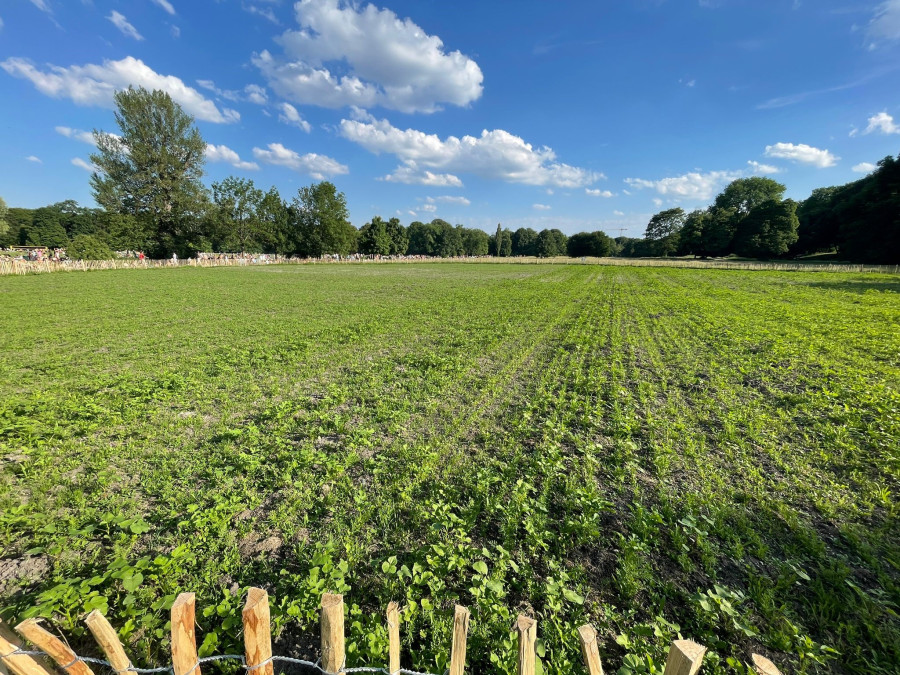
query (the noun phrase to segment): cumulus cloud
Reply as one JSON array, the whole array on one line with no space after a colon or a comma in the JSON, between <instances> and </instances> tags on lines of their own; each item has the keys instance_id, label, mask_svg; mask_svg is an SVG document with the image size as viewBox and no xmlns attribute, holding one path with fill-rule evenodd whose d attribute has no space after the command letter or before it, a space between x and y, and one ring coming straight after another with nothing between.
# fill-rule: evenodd
<instances>
[{"instance_id":1,"label":"cumulus cloud","mask_svg":"<svg viewBox=\"0 0 900 675\"><path fill-rule=\"evenodd\" d=\"M552 208L551 206L539 203L532 204L532 208L536 210L549 210Z\"/></svg>"},{"instance_id":2,"label":"cumulus cloud","mask_svg":"<svg viewBox=\"0 0 900 675\"><path fill-rule=\"evenodd\" d=\"M286 124L296 126L308 133L311 131L311 125L304 119L300 115L294 106L288 103L284 102L277 106L280 111L278 120Z\"/></svg>"},{"instance_id":3,"label":"cumulus cloud","mask_svg":"<svg viewBox=\"0 0 900 675\"><path fill-rule=\"evenodd\" d=\"M286 167L301 173L305 173L317 180L323 180L327 177L348 173L348 167L327 156L314 153L308 153L302 156L278 143L270 143L267 151L257 147L253 147L253 155L259 161L269 164Z\"/></svg>"},{"instance_id":4,"label":"cumulus cloud","mask_svg":"<svg viewBox=\"0 0 900 675\"><path fill-rule=\"evenodd\" d=\"M624 181L629 185L638 189L654 189L660 194L681 199L706 201L711 199L724 186L741 176L743 172L719 171L712 171L706 173L690 172L680 176L666 178L654 181L642 179L628 178ZM653 202L660 206L662 201L656 197Z\"/></svg>"},{"instance_id":5,"label":"cumulus cloud","mask_svg":"<svg viewBox=\"0 0 900 675\"><path fill-rule=\"evenodd\" d=\"M594 189L586 188L585 191L587 195L597 197L610 198L616 195L609 190Z\"/></svg>"},{"instance_id":6,"label":"cumulus cloud","mask_svg":"<svg viewBox=\"0 0 900 675\"><path fill-rule=\"evenodd\" d=\"M462 180L455 175L447 173L442 174L420 169L414 161L410 161L399 167L392 173L383 177L384 181L408 184L415 184L438 187L463 187Z\"/></svg>"},{"instance_id":7,"label":"cumulus cloud","mask_svg":"<svg viewBox=\"0 0 900 675\"><path fill-rule=\"evenodd\" d=\"M28 161L35 163L42 164L42 160L38 157L33 155L31 155L24 158Z\"/></svg>"},{"instance_id":8,"label":"cumulus cloud","mask_svg":"<svg viewBox=\"0 0 900 675\"><path fill-rule=\"evenodd\" d=\"M470 200L462 196L439 196L435 198L429 197L426 198L426 202L430 203L439 202L463 205L464 206L468 206L471 204Z\"/></svg>"},{"instance_id":9,"label":"cumulus cloud","mask_svg":"<svg viewBox=\"0 0 900 675\"><path fill-rule=\"evenodd\" d=\"M93 165L79 157L76 157L71 160L71 164L87 171L93 172L98 169Z\"/></svg>"},{"instance_id":10,"label":"cumulus cloud","mask_svg":"<svg viewBox=\"0 0 900 675\"><path fill-rule=\"evenodd\" d=\"M268 102L267 93L265 88L254 84L249 84L245 86L243 90L230 90L218 88L213 80L203 79L199 79L195 81L200 87L213 92L218 96L233 102L239 102L246 101L260 105L264 105Z\"/></svg>"},{"instance_id":11,"label":"cumulus cloud","mask_svg":"<svg viewBox=\"0 0 900 675\"><path fill-rule=\"evenodd\" d=\"M763 164L756 161L751 160L747 162L753 174L766 175L781 173L781 169L772 165Z\"/></svg>"},{"instance_id":12,"label":"cumulus cloud","mask_svg":"<svg viewBox=\"0 0 900 675\"><path fill-rule=\"evenodd\" d=\"M175 15L175 10L172 4L166 0L151 0L152 2L160 7L170 15Z\"/></svg>"},{"instance_id":13,"label":"cumulus cloud","mask_svg":"<svg viewBox=\"0 0 900 675\"><path fill-rule=\"evenodd\" d=\"M839 158L827 150L816 148L805 144L777 143L773 145L766 146L764 156L774 158L786 159L795 162L823 168L834 166Z\"/></svg>"},{"instance_id":14,"label":"cumulus cloud","mask_svg":"<svg viewBox=\"0 0 900 675\"><path fill-rule=\"evenodd\" d=\"M437 211L437 206L429 203L430 204L425 204L421 206L421 210L427 212L433 213Z\"/></svg>"},{"instance_id":15,"label":"cumulus cloud","mask_svg":"<svg viewBox=\"0 0 900 675\"><path fill-rule=\"evenodd\" d=\"M403 164L385 180L426 184L437 184L433 180L439 170L453 172L444 175L447 180L459 184L455 172L469 172L485 178L532 185L574 188L587 186L604 176L599 173L557 162L555 153L548 147L536 149L522 139L503 130L483 131L480 137L466 136L459 138L451 135L445 139L413 129L402 130L392 126L387 120L364 121L343 119L340 124L341 135L376 154L387 153L398 157Z\"/></svg>"},{"instance_id":16,"label":"cumulus cloud","mask_svg":"<svg viewBox=\"0 0 900 675\"><path fill-rule=\"evenodd\" d=\"M55 131L63 136L77 140L91 145L95 145L95 141L92 133L90 132L63 126L56 126Z\"/></svg>"},{"instance_id":17,"label":"cumulus cloud","mask_svg":"<svg viewBox=\"0 0 900 675\"><path fill-rule=\"evenodd\" d=\"M890 41L900 39L900 0L887 0L878 6L873 17L868 25L867 34L870 41L870 47L875 48L879 41L886 40Z\"/></svg>"},{"instance_id":18,"label":"cumulus cloud","mask_svg":"<svg viewBox=\"0 0 900 675\"><path fill-rule=\"evenodd\" d=\"M110 21L126 36L134 39L140 41L144 40L143 36L139 33L135 27L127 21L126 17L117 11L113 10L107 18Z\"/></svg>"},{"instance_id":19,"label":"cumulus cloud","mask_svg":"<svg viewBox=\"0 0 900 675\"><path fill-rule=\"evenodd\" d=\"M613 215L617 216L621 216L620 217L625 215L625 213L619 210L614 210L613 213Z\"/></svg>"},{"instance_id":20,"label":"cumulus cloud","mask_svg":"<svg viewBox=\"0 0 900 675\"><path fill-rule=\"evenodd\" d=\"M211 101L176 77L158 74L137 58L126 57L118 61L106 60L101 64L74 65L67 67L48 65L47 70L41 70L29 60L17 57L12 57L0 62L0 66L12 76L30 80L41 93L56 98L68 98L77 104L114 108L113 94L118 90L125 89L130 85L141 86L149 90L158 89L165 91L187 112L200 120L217 123L229 123L239 121L239 112L226 108L220 109Z\"/></svg>"},{"instance_id":21,"label":"cumulus cloud","mask_svg":"<svg viewBox=\"0 0 900 675\"><path fill-rule=\"evenodd\" d=\"M867 162L862 162L852 167L852 171L859 173L868 174L872 172L877 169L877 165Z\"/></svg>"},{"instance_id":22,"label":"cumulus cloud","mask_svg":"<svg viewBox=\"0 0 900 675\"><path fill-rule=\"evenodd\" d=\"M205 155L208 160L212 162L224 162L229 164L236 168L244 170L258 170L259 166L256 162L242 161L237 152L224 145L207 144L205 151Z\"/></svg>"},{"instance_id":23,"label":"cumulus cloud","mask_svg":"<svg viewBox=\"0 0 900 675\"><path fill-rule=\"evenodd\" d=\"M900 134L900 126L895 123L893 117L886 112L881 112L874 115L868 119L868 125L863 133L868 134L876 131L885 134Z\"/></svg>"},{"instance_id":24,"label":"cumulus cloud","mask_svg":"<svg viewBox=\"0 0 900 675\"><path fill-rule=\"evenodd\" d=\"M481 97L483 75L476 62L459 51L446 52L441 38L429 35L409 19L401 19L391 10L335 0L301 0L294 5L300 30L288 30L276 40L284 50L284 58L277 58L265 50L253 56L252 60L279 94L296 103L335 108L354 105L364 108L378 106L405 112L435 112L444 104L464 106Z\"/></svg>"}]
</instances>

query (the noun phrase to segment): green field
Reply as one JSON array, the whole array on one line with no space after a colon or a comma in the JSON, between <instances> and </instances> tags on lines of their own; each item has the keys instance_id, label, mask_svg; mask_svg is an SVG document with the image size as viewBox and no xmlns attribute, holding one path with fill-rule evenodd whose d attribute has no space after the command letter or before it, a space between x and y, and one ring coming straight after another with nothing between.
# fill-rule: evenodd
<instances>
[{"instance_id":1,"label":"green field","mask_svg":"<svg viewBox=\"0 0 900 675\"><path fill-rule=\"evenodd\" d=\"M139 665L165 662L167 608L180 590L197 591L203 654L240 651L241 589L257 584L270 590L281 654L313 656L320 593L342 591L348 603L348 666L387 663L383 609L392 598L403 605L404 666L441 673L447 664L454 602L470 607L469 672L515 673L516 646L509 628L520 611L537 616L543 668L548 673L584 673L575 628L588 620L597 627L607 673L660 673L669 642L680 633L710 647L702 673L743 673L753 650L770 656L785 672L896 673L900 648L900 276L757 272L568 265L423 265L302 266L95 272L0 278L0 602L4 619L47 616L77 644L85 611L106 610Z\"/></svg>"}]
</instances>

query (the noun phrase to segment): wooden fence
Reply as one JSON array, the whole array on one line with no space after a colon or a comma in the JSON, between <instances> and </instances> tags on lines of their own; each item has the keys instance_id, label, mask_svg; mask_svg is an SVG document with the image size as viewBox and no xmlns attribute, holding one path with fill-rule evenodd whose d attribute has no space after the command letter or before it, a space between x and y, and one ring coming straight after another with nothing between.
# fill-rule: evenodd
<instances>
[{"instance_id":1,"label":"wooden fence","mask_svg":"<svg viewBox=\"0 0 900 675\"><path fill-rule=\"evenodd\" d=\"M174 261L170 259L154 260L120 259L101 261L30 261L0 256L0 276L73 271L88 271L118 269L145 269L187 267L226 267L280 264L372 264L395 263L481 263L530 264L579 264L617 266L656 267L676 267L680 268L761 271L796 271L900 274L900 265L875 265L824 263L735 261L721 260L607 258L560 258L510 257L506 258L488 257L434 258L420 256L388 257L373 259L367 257L338 260L325 258L287 258L280 256L272 256L262 261L249 258L202 259L192 258Z\"/></svg>"},{"instance_id":2,"label":"wooden fence","mask_svg":"<svg viewBox=\"0 0 900 675\"><path fill-rule=\"evenodd\" d=\"M358 668L345 668L344 604L342 595L326 593L322 597L320 608L321 647L319 660L315 663L294 658L273 656L268 595L263 589L250 588L242 611L244 654L198 658L195 617L195 594L182 592L171 607L171 668L139 669L133 666L115 631L104 616L95 610L86 616L85 623L108 660L79 656L63 641L41 626L38 619L28 619L17 625L14 632L0 620L0 675L55 675L52 663L67 675L95 675L89 664L94 663L109 667L117 675L130 671L136 673L169 673L173 675L201 675L201 665L206 662L225 659L239 659L248 674L258 670L260 675L274 675L274 662L286 662L317 670L324 675L332 675L368 672L386 675L431 675L402 669L400 665L400 627L399 608L396 602L389 603L386 613L389 641L388 663L385 667L369 666ZM700 669L707 648L690 640L677 640L671 644L663 675L695 675ZM536 658L537 620L520 614L513 628L518 634L518 675L535 675ZM467 608L457 605L454 612L449 675L464 675L466 664L466 645L470 614ZM604 675L594 627L585 624L578 631L586 672L590 675ZM758 675L781 675L777 667L766 658L754 653L751 660ZM36 647L36 651L27 650L19 635Z\"/></svg>"}]
</instances>

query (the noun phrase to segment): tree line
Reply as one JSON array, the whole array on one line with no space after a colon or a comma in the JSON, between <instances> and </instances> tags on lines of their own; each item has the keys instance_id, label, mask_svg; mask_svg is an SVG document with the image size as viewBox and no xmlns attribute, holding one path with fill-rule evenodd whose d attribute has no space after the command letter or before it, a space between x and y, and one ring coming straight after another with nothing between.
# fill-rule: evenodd
<instances>
[{"instance_id":1,"label":"tree line","mask_svg":"<svg viewBox=\"0 0 900 675\"><path fill-rule=\"evenodd\" d=\"M817 189L802 203L783 198L785 185L764 177L739 178L727 186L708 208L687 213L679 207L664 210L650 218L643 238L611 238L601 231L579 233L568 237L558 229L503 229L499 223L494 234L437 219L403 226L397 218L374 217L358 230L350 223L345 195L327 180L302 187L289 201L273 187L263 191L249 179L230 176L207 187L203 183L206 145L192 119L165 92L131 88L115 93L115 118L121 134L93 132L97 151L90 158L97 170L90 176L92 193L100 208L85 208L70 200L35 209L9 208L0 200L0 246L25 245L62 248L92 257L111 256L113 250L145 251L152 257L191 256L198 252L272 253L308 257L336 254L459 256L607 256L646 257L684 255L703 257L736 255L754 258L790 257L828 251L855 262L900 263L900 158L885 157L871 175L844 186Z\"/></svg>"},{"instance_id":2,"label":"tree line","mask_svg":"<svg viewBox=\"0 0 900 675\"><path fill-rule=\"evenodd\" d=\"M753 177L735 180L725 188L708 208L687 213L681 208L666 209L651 217L642 239L619 238L620 255L628 257L648 257L682 255L705 257L735 255L752 258L779 258L835 252L840 258L855 262L894 264L900 262L900 159L889 156L878 163L877 169L870 175L846 185L815 189L807 200L799 202L783 198L786 186L769 178Z\"/></svg>"}]
</instances>

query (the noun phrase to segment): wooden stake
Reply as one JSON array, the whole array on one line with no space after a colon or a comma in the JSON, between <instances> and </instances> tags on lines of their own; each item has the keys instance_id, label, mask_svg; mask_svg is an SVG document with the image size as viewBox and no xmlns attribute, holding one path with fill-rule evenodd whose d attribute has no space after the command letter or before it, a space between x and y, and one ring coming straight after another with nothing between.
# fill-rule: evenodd
<instances>
[{"instance_id":1,"label":"wooden stake","mask_svg":"<svg viewBox=\"0 0 900 675\"><path fill-rule=\"evenodd\" d=\"M463 675L465 670L466 654L466 644L470 613L468 609L456 604L454 615L453 632L451 656L449 675Z\"/></svg>"},{"instance_id":2,"label":"wooden stake","mask_svg":"<svg viewBox=\"0 0 900 675\"><path fill-rule=\"evenodd\" d=\"M759 675L782 675L781 671L777 668L773 662L767 658L758 654L753 654L752 659L754 667Z\"/></svg>"},{"instance_id":3,"label":"wooden stake","mask_svg":"<svg viewBox=\"0 0 900 675\"><path fill-rule=\"evenodd\" d=\"M584 661L589 675L603 675L603 670L596 638L596 631L591 625L587 624L582 626L578 629Z\"/></svg>"},{"instance_id":4,"label":"wooden stake","mask_svg":"<svg viewBox=\"0 0 900 675\"><path fill-rule=\"evenodd\" d=\"M93 675L93 672L85 662L78 660L78 656L67 644L40 626L37 619L29 619L16 626L17 632L41 650L48 654L55 663L70 675Z\"/></svg>"},{"instance_id":5,"label":"wooden stake","mask_svg":"<svg viewBox=\"0 0 900 675\"><path fill-rule=\"evenodd\" d=\"M671 646L664 672L664 675L694 675L699 671L706 649L705 647L690 640L676 640Z\"/></svg>"},{"instance_id":6,"label":"wooden stake","mask_svg":"<svg viewBox=\"0 0 900 675\"><path fill-rule=\"evenodd\" d=\"M269 660L272 656L269 597L264 589L250 588L242 614L244 632L245 658L248 674L257 675L274 675L273 663Z\"/></svg>"},{"instance_id":7,"label":"wooden stake","mask_svg":"<svg viewBox=\"0 0 900 675\"><path fill-rule=\"evenodd\" d=\"M535 645L537 629L537 621L523 615L519 615L516 622L516 629L519 633L518 656L518 675L535 675Z\"/></svg>"},{"instance_id":8,"label":"wooden stake","mask_svg":"<svg viewBox=\"0 0 900 675\"><path fill-rule=\"evenodd\" d=\"M344 666L345 656L344 611L343 595L326 593L322 596L320 621L321 629L321 666L328 673L339 673Z\"/></svg>"},{"instance_id":9,"label":"wooden stake","mask_svg":"<svg viewBox=\"0 0 900 675\"><path fill-rule=\"evenodd\" d=\"M398 603L392 601L388 604L386 615L389 637L389 672L393 674L397 672L400 668L400 657L399 608Z\"/></svg>"},{"instance_id":10,"label":"wooden stake","mask_svg":"<svg viewBox=\"0 0 900 675\"><path fill-rule=\"evenodd\" d=\"M171 608L171 649L174 675L202 675L198 660L195 629L195 593L180 593Z\"/></svg>"},{"instance_id":11,"label":"wooden stake","mask_svg":"<svg viewBox=\"0 0 900 675\"><path fill-rule=\"evenodd\" d=\"M122 671L133 667L114 629L103 615L97 610L93 610L85 619L86 624L115 671Z\"/></svg>"},{"instance_id":12,"label":"wooden stake","mask_svg":"<svg viewBox=\"0 0 900 675\"><path fill-rule=\"evenodd\" d=\"M0 620L0 661L5 669L17 675L53 675L52 665L45 658L28 655L21 655L10 656L8 655L23 647L22 641L6 623Z\"/></svg>"}]
</instances>

